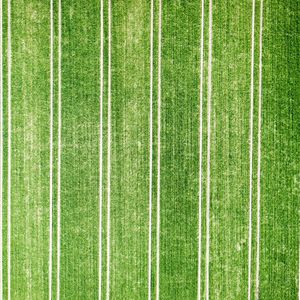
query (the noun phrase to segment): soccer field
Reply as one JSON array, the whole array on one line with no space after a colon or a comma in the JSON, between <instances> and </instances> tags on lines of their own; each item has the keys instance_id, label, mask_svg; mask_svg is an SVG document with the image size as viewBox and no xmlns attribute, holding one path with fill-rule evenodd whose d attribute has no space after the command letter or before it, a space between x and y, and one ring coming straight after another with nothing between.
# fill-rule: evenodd
<instances>
[{"instance_id":1,"label":"soccer field","mask_svg":"<svg viewBox=\"0 0 300 300\"><path fill-rule=\"evenodd\" d=\"M49 0L0 0L0 271L0 300L84 299L113 300L300 300L300 242L299 237L300 185L299 8L299 0Z\"/></svg>"}]
</instances>

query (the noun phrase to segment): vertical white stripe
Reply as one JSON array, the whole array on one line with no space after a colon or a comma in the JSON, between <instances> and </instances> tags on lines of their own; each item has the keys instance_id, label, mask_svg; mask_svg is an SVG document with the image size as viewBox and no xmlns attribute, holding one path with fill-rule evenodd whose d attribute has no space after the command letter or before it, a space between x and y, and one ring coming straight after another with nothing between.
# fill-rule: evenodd
<instances>
[{"instance_id":1,"label":"vertical white stripe","mask_svg":"<svg viewBox=\"0 0 300 300\"><path fill-rule=\"evenodd\" d=\"M210 257L209 253L210 239L210 150L211 128L211 112L212 90L212 32L212 19L213 15L212 13L213 7L212 0L209 0L209 38L208 61L208 95L207 102L208 100L207 107L207 180L206 203L206 280L205 278L206 286L206 300L210 299L209 298L209 261Z\"/></svg>"},{"instance_id":2,"label":"vertical white stripe","mask_svg":"<svg viewBox=\"0 0 300 300\"><path fill-rule=\"evenodd\" d=\"M53 236L52 232L53 222L52 213L53 215L53 31L54 33L53 26L53 0L50 0L50 142L49 173L49 264L48 277L49 283L48 281L49 289L49 300L52 300L52 254Z\"/></svg>"},{"instance_id":3,"label":"vertical white stripe","mask_svg":"<svg viewBox=\"0 0 300 300\"><path fill-rule=\"evenodd\" d=\"M159 298L160 276L159 271L160 273L160 148L161 120L161 59L162 27L162 0L159 0L159 18L158 41L158 104L157 111L158 123L157 152L157 169L158 167L157 174L157 219L156 240L157 244L156 245L156 300L160 299Z\"/></svg>"},{"instance_id":4,"label":"vertical white stripe","mask_svg":"<svg viewBox=\"0 0 300 300\"><path fill-rule=\"evenodd\" d=\"M198 274L197 299L200 300L201 296L201 273L202 241L202 231L201 233L202 227L202 145L203 135L202 137L203 118L202 113L203 115L203 58L204 48L203 50L204 42L204 0L201 0L201 29L200 52L200 87L199 96L200 100L199 107L199 197L198 210L199 208L198 215Z\"/></svg>"},{"instance_id":5,"label":"vertical white stripe","mask_svg":"<svg viewBox=\"0 0 300 300\"><path fill-rule=\"evenodd\" d=\"M2 0L0 0L0 86L0 141L0 300L4 299L3 298L3 242L2 231L3 225L2 227L3 217L3 73L2 69L3 65L3 59L2 61L3 53L2 40L3 36L2 23Z\"/></svg>"},{"instance_id":6,"label":"vertical white stripe","mask_svg":"<svg viewBox=\"0 0 300 300\"><path fill-rule=\"evenodd\" d=\"M260 11L260 22L259 45L259 87L258 110L258 151L257 174L257 234L256 239L257 243L256 270L256 280L255 299L258 300L259 298L259 275L260 241L260 211L261 189L260 185L261 177L261 133L262 111L262 53L263 31L263 0L261 0Z\"/></svg>"},{"instance_id":7,"label":"vertical white stripe","mask_svg":"<svg viewBox=\"0 0 300 300\"><path fill-rule=\"evenodd\" d=\"M61 299L60 298L60 260L61 252L60 254L61 242L61 126L62 128L61 103L62 98L61 91L62 82L61 69L62 50L61 46L62 40L61 34L62 35L62 16L61 0L58 0L58 158L57 169L58 167L57 180L57 300Z\"/></svg>"},{"instance_id":8,"label":"vertical white stripe","mask_svg":"<svg viewBox=\"0 0 300 300\"><path fill-rule=\"evenodd\" d=\"M249 146L249 213L248 246L248 300L252 299L251 298L251 273L252 255L251 250L252 252L252 193L253 185L252 181L253 173L253 118L254 96L254 64L255 30L255 0L252 0L252 20L251 43L251 72L250 95L250 118L249 123L250 121Z\"/></svg>"},{"instance_id":9,"label":"vertical white stripe","mask_svg":"<svg viewBox=\"0 0 300 300\"><path fill-rule=\"evenodd\" d=\"M149 142L150 146L149 151L149 226L148 249L148 300L151 300L151 276L152 270L151 266L152 258L151 254L152 248L152 167L153 145L153 33L154 11L154 0L151 0L151 8L150 41L150 108L149 106L150 111L149 116Z\"/></svg>"},{"instance_id":10,"label":"vertical white stripe","mask_svg":"<svg viewBox=\"0 0 300 300\"><path fill-rule=\"evenodd\" d=\"M108 0L108 129L107 152L107 261L106 296L106 300L110 300L110 212L111 190L111 0Z\"/></svg>"},{"instance_id":11,"label":"vertical white stripe","mask_svg":"<svg viewBox=\"0 0 300 300\"><path fill-rule=\"evenodd\" d=\"M101 300L102 290L102 213L103 195L102 191L103 175L103 57L104 35L103 37L104 32L103 25L104 25L103 18L103 0L101 0L100 3L100 122L99 126L100 130L99 135L100 135L99 142L99 230L99 256L98 260L99 268L98 272L99 272L98 276L99 280L98 285L98 299Z\"/></svg>"},{"instance_id":12,"label":"vertical white stripe","mask_svg":"<svg viewBox=\"0 0 300 300\"><path fill-rule=\"evenodd\" d=\"M8 0L7 4L8 6L7 11L8 15L7 16L7 59L8 69L7 73L8 79L7 77L8 83L8 97L7 95L8 101L8 170L7 199L7 284L8 294L7 299L10 300L11 298L11 273L10 275L11 267L11 117L12 119L11 112L11 5L10 0Z\"/></svg>"}]
</instances>

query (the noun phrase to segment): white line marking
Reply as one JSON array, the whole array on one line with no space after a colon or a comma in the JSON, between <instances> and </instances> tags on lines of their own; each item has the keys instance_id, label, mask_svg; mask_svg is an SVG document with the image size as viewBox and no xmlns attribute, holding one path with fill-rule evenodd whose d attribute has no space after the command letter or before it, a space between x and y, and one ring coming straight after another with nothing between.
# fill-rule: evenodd
<instances>
[{"instance_id":1,"label":"white line marking","mask_svg":"<svg viewBox=\"0 0 300 300\"><path fill-rule=\"evenodd\" d=\"M102 213L103 195L102 191L103 175L103 161L102 163L103 157L103 58L104 36L104 32L103 25L104 27L103 16L103 0L101 0L100 3L101 7L100 8L100 62L100 125L99 123L100 128L99 151L99 256L98 260L99 266L99 272L98 276L99 278L98 295L98 299L101 300L102 290Z\"/></svg>"},{"instance_id":2,"label":"white line marking","mask_svg":"<svg viewBox=\"0 0 300 300\"><path fill-rule=\"evenodd\" d=\"M148 300L151 300L151 276L152 270L151 266L152 258L151 260L152 242L152 171L153 171L152 167L153 159L152 161L153 151L153 33L154 11L154 0L151 0L151 13L150 36L150 107L149 126L150 130L149 135L149 141L150 145L149 154L149 220L148 255Z\"/></svg>"},{"instance_id":3,"label":"white line marking","mask_svg":"<svg viewBox=\"0 0 300 300\"><path fill-rule=\"evenodd\" d=\"M162 0L159 0L159 18L158 41L158 105L158 110L157 114L158 118L158 132L157 143L158 141L157 150L157 169L158 167L157 174L157 221L156 238L157 242L156 249L156 300L160 299L159 298L160 274L159 275L160 269L160 148L161 120L161 60L162 26Z\"/></svg>"},{"instance_id":4,"label":"white line marking","mask_svg":"<svg viewBox=\"0 0 300 300\"><path fill-rule=\"evenodd\" d=\"M203 50L204 42L204 0L201 0L201 30L200 53L200 88L199 95L200 93L199 114L199 171L199 200L198 207L199 205L198 218L198 274L197 299L200 300L201 296L201 273L202 241L202 231L201 233L202 225L202 147L203 139L202 135L203 125L203 119L202 115L203 111L203 58L204 48Z\"/></svg>"},{"instance_id":5,"label":"white line marking","mask_svg":"<svg viewBox=\"0 0 300 300\"><path fill-rule=\"evenodd\" d=\"M251 43L251 72L250 95L250 118L249 122L250 130L249 137L250 141L249 150L249 165L250 163L249 170L249 216L248 247L248 300L252 299L251 298L251 274L252 252L251 254L252 246L252 191L253 185L252 181L253 173L253 118L254 96L254 58L255 44L254 46L255 40L255 0L252 0L252 20Z\"/></svg>"},{"instance_id":6,"label":"white line marking","mask_svg":"<svg viewBox=\"0 0 300 300\"><path fill-rule=\"evenodd\" d=\"M259 267L260 245L260 211L261 189L260 185L261 177L261 133L262 111L262 54L263 32L263 0L261 0L260 11L260 22L259 45L259 87L258 110L258 152L257 175L257 238L256 236L257 244L256 269L256 280L255 299L258 300L259 298Z\"/></svg>"},{"instance_id":7,"label":"white line marking","mask_svg":"<svg viewBox=\"0 0 300 300\"><path fill-rule=\"evenodd\" d=\"M52 218L53 210L53 39L54 28L53 21L53 0L50 0L50 146L49 169L49 191L50 189L49 196L49 225L49 264L48 277L49 283L48 281L49 289L49 300L52 300L52 254L53 236L52 232L53 222L53 216Z\"/></svg>"},{"instance_id":8,"label":"white line marking","mask_svg":"<svg viewBox=\"0 0 300 300\"><path fill-rule=\"evenodd\" d=\"M207 180L206 203L206 281L205 279L206 285L206 300L209 300L209 256L210 234L210 150L211 126L210 121L211 123L211 109L212 87L212 29L212 18L213 16L212 11L213 9L212 0L210 0L209 3L209 43L208 56L208 86L207 121Z\"/></svg>"},{"instance_id":9,"label":"white line marking","mask_svg":"<svg viewBox=\"0 0 300 300\"><path fill-rule=\"evenodd\" d=\"M106 296L106 300L110 300L110 208L111 194L110 196L111 190L111 0L108 0L108 129L107 152L107 268Z\"/></svg>"},{"instance_id":10,"label":"white line marking","mask_svg":"<svg viewBox=\"0 0 300 300\"><path fill-rule=\"evenodd\" d=\"M3 36L2 19L2 0L0 0L0 86L1 84L0 91L0 300L4 299L3 298L3 242L2 231L3 225L2 227L3 217L3 73L2 69L3 65L3 47L2 40Z\"/></svg>"},{"instance_id":11,"label":"white line marking","mask_svg":"<svg viewBox=\"0 0 300 300\"><path fill-rule=\"evenodd\" d=\"M61 90L62 80L61 69L62 51L61 47L62 39L61 35L62 35L62 16L61 0L58 0L58 161L57 166L58 170L57 177L57 218L57 300L61 299L60 298L60 258L61 252L60 254L61 242L61 194L60 196L61 188L61 129L62 125L61 114L61 103L62 99Z\"/></svg>"},{"instance_id":12,"label":"white line marking","mask_svg":"<svg viewBox=\"0 0 300 300\"><path fill-rule=\"evenodd\" d=\"M12 299L11 298L11 273L10 275L11 267L11 117L12 119L11 112L11 54L11 5L10 0L7 3L8 7L7 14L8 12L7 21L7 56L8 72L7 70L8 82L8 173L7 196L7 273L7 278L8 300Z\"/></svg>"}]
</instances>

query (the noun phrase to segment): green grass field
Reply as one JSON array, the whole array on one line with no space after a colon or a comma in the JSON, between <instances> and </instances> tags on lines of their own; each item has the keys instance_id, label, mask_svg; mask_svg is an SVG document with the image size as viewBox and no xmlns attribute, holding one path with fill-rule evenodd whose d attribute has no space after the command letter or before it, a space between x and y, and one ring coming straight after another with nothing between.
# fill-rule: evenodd
<instances>
[{"instance_id":1,"label":"green grass field","mask_svg":"<svg viewBox=\"0 0 300 300\"><path fill-rule=\"evenodd\" d=\"M0 185L0 300L84 299L127 300L293 300L300 299L299 223L300 185L299 13L300 3L296 0L196 0L0 0L0 55Z\"/></svg>"}]
</instances>

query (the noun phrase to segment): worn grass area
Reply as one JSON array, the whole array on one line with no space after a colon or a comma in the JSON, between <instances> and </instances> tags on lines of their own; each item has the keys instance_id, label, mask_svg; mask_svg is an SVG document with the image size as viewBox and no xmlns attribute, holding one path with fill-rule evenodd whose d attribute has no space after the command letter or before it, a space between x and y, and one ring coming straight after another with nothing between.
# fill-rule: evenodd
<instances>
[{"instance_id":1,"label":"worn grass area","mask_svg":"<svg viewBox=\"0 0 300 300\"><path fill-rule=\"evenodd\" d=\"M299 95L299 5L298 1L260 0L253 1L139 0L95 0L74 1L2 0L1 65L1 190L2 225L0 299L87 299L148 300L237 299L288 300L297 299L299 291L300 104Z\"/></svg>"}]
</instances>

